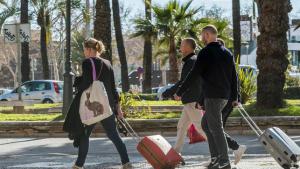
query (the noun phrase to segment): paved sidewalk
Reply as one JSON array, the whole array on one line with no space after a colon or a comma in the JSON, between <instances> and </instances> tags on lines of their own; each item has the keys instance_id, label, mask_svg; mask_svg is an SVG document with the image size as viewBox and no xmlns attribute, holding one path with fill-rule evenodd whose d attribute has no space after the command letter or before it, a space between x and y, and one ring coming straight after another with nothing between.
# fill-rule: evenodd
<instances>
[{"instance_id":1,"label":"paved sidewalk","mask_svg":"<svg viewBox=\"0 0 300 169\"><path fill-rule=\"evenodd\" d=\"M3 137L0 141L0 168L3 169L9 168L10 169L35 169L39 168L48 169L65 169L70 168L76 157L77 150L72 146L72 142L64 138L10 138L4 139ZM116 151L111 142L105 138L92 138L90 142L90 149L87 160L86 167L88 169L115 169L120 168L119 160L120 160ZM237 167L240 169L281 169L272 158L266 153L264 149L257 140L255 136L234 136L240 143L248 145L248 149L245 156ZM195 169L204 169L203 165L209 158L207 143L202 143L190 145L186 142L184 149L183 154L187 164L178 168ZM135 149L136 143L132 138L124 138L126 144L128 149L131 160L137 169L151 169L151 168ZM173 145L175 141L175 137L167 137L168 141ZM300 145L300 136L293 136L292 138Z\"/></svg>"}]
</instances>

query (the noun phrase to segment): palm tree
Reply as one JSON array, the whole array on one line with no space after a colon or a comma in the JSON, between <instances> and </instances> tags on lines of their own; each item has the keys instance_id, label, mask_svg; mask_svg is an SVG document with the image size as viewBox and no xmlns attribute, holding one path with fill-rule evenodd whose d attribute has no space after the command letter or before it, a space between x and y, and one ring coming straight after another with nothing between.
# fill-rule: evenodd
<instances>
[{"instance_id":1,"label":"palm tree","mask_svg":"<svg viewBox=\"0 0 300 169\"><path fill-rule=\"evenodd\" d=\"M257 79L257 106L261 108L274 108L283 106L283 89L285 82L285 73L289 64L288 57L287 38L286 33L289 28L289 19L288 14L292 8L290 0L257 0L259 15L258 26L260 33L257 39L258 43L257 56L257 64L259 71Z\"/></svg>"},{"instance_id":2,"label":"palm tree","mask_svg":"<svg viewBox=\"0 0 300 169\"><path fill-rule=\"evenodd\" d=\"M43 78L45 79L49 79L50 78L50 74L48 56L48 50L47 52L48 43L50 39L50 24L51 26L50 19L50 14L52 9L49 6L49 1L43 0L32 0L32 4L33 4L35 11L36 16L37 14L37 23L40 27L41 28L40 33L40 49L42 61L43 74Z\"/></svg>"},{"instance_id":3,"label":"palm tree","mask_svg":"<svg viewBox=\"0 0 300 169\"><path fill-rule=\"evenodd\" d=\"M21 60L21 64L22 82L24 82L30 80L29 76L30 74L30 67L29 50L29 43L27 42L23 42L22 45L21 54L22 52ZM28 23L28 0L22 0L21 3L21 19L20 17L21 23Z\"/></svg>"},{"instance_id":4,"label":"palm tree","mask_svg":"<svg viewBox=\"0 0 300 169\"><path fill-rule=\"evenodd\" d=\"M152 77L151 79L152 73L152 47L151 34L146 34L144 38L144 46L143 63L144 73L143 88L143 93L151 93L152 91ZM152 20L151 11L151 0L145 0L145 19L149 20L150 21Z\"/></svg>"},{"instance_id":5,"label":"palm tree","mask_svg":"<svg viewBox=\"0 0 300 169\"><path fill-rule=\"evenodd\" d=\"M85 27L86 31L85 29L85 38L91 37L90 36L90 21L91 17L90 10L90 0L86 0L86 4L85 9L83 12L83 15L85 23L86 24Z\"/></svg>"},{"instance_id":6,"label":"palm tree","mask_svg":"<svg viewBox=\"0 0 300 169\"><path fill-rule=\"evenodd\" d=\"M18 10L18 8L16 6L18 0L14 0L9 3L7 2L9 1L0 0L0 6L1 10L0 15L0 31L1 33L2 26L6 20L8 18L14 15Z\"/></svg>"},{"instance_id":7,"label":"palm tree","mask_svg":"<svg viewBox=\"0 0 300 169\"><path fill-rule=\"evenodd\" d=\"M240 18L240 0L232 0L232 9L233 27L233 37L234 43L233 41L234 47L234 51L233 49L234 56L236 59L239 58L241 51L241 35Z\"/></svg>"},{"instance_id":8,"label":"palm tree","mask_svg":"<svg viewBox=\"0 0 300 169\"><path fill-rule=\"evenodd\" d=\"M170 72L169 75L169 82L174 83L178 81L179 73L177 58L176 42L182 35L186 35L191 30L191 26L195 15L201 8L196 8L190 9L191 4L193 0L189 0L189 1L181 5L178 0L171 0L167 5L163 7L157 6L153 6L154 15L156 19L155 27L160 35L159 42L168 46Z\"/></svg>"},{"instance_id":9,"label":"palm tree","mask_svg":"<svg viewBox=\"0 0 300 169\"><path fill-rule=\"evenodd\" d=\"M119 0L112 0L113 18L114 21L115 33L117 45L119 56L121 67L121 72L122 90L124 92L128 92L129 90L129 83L128 72L128 68L124 43L122 32L122 28L120 19L119 4Z\"/></svg>"},{"instance_id":10,"label":"palm tree","mask_svg":"<svg viewBox=\"0 0 300 169\"><path fill-rule=\"evenodd\" d=\"M97 0L95 8L96 8L96 15L94 23L94 37L99 40L100 40L104 43L106 50L102 55L105 59L107 59L112 62L112 49L111 44L112 40L111 35L111 13L110 4L109 0Z\"/></svg>"}]
</instances>

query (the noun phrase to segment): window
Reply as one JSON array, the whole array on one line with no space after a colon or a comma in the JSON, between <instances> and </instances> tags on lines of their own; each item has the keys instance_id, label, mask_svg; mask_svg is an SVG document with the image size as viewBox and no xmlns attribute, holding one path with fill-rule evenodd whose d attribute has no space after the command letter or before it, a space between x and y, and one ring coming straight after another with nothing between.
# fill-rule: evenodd
<instances>
[{"instance_id":1,"label":"window","mask_svg":"<svg viewBox=\"0 0 300 169\"><path fill-rule=\"evenodd\" d=\"M63 90L63 82L58 82L58 84L59 90Z\"/></svg>"},{"instance_id":2,"label":"window","mask_svg":"<svg viewBox=\"0 0 300 169\"><path fill-rule=\"evenodd\" d=\"M33 90L33 85L30 81L30 83L26 83L21 86L21 91L24 92L29 92L33 91L32 88ZM17 93L17 90L16 91Z\"/></svg>"},{"instance_id":3,"label":"window","mask_svg":"<svg viewBox=\"0 0 300 169\"><path fill-rule=\"evenodd\" d=\"M51 90L51 87L49 82L35 82L33 87L33 91L38 91Z\"/></svg>"}]
</instances>

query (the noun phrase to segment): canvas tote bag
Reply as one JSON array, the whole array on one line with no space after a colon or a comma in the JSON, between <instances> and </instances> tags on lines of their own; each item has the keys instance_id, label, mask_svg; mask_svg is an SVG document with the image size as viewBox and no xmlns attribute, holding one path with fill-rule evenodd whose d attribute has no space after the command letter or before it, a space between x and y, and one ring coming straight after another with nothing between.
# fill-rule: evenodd
<instances>
[{"instance_id":1,"label":"canvas tote bag","mask_svg":"<svg viewBox=\"0 0 300 169\"><path fill-rule=\"evenodd\" d=\"M83 124L89 125L94 124L106 118L110 117L113 113L110 106L109 101L106 90L103 83L99 80L98 80L103 66L103 62L98 76L96 79L96 71L94 62L92 58L90 58L90 59L92 66L93 82L90 87L83 92L80 101L80 106L79 111L81 120Z\"/></svg>"}]
</instances>

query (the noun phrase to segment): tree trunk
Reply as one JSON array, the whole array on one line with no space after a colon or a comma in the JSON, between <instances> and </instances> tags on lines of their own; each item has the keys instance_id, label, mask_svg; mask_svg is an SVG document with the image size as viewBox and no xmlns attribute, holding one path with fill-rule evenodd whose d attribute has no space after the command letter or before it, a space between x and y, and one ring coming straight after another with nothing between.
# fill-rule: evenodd
<instances>
[{"instance_id":1,"label":"tree trunk","mask_svg":"<svg viewBox=\"0 0 300 169\"><path fill-rule=\"evenodd\" d=\"M112 42L111 35L111 12L109 0L97 0L95 8L96 8L96 15L94 23L94 37L97 39L102 41L105 46L106 50L102 55L102 57L112 62L112 51L111 42Z\"/></svg>"},{"instance_id":2,"label":"tree trunk","mask_svg":"<svg viewBox=\"0 0 300 169\"><path fill-rule=\"evenodd\" d=\"M86 0L86 16L87 14L86 18L87 17L85 21L85 25L86 23L85 27L86 31L85 29L85 38L91 37L90 36L90 28L91 30L90 25L90 21L91 17L90 12L90 0Z\"/></svg>"},{"instance_id":3,"label":"tree trunk","mask_svg":"<svg viewBox=\"0 0 300 169\"><path fill-rule=\"evenodd\" d=\"M47 50L47 33L46 26L45 13L44 9L40 9L42 10L39 12L38 20L38 24L39 24L41 28L40 33L40 43L41 47L40 47L42 62L43 74L43 78L45 79L49 79L50 77L49 64Z\"/></svg>"},{"instance_id":4,"label":"tree trunk","mask_svg":"<svg viewBox=\"0 0 300 169\"><path fill-rule=\"evenodd\" d=\"M120 19L119 6L119 0L112 0L113 18L114 20L115 34L117 45L118 51L121 67L121 72L122 90L124 92L128 92L129 90L129 84L128 71L128 67L127 62L126 55L123 38L122 32L122 28Z\"/></svg>"},{"instance_id":5,"label":"tree trunk","mask_svg":"<svg viewBox=\"0 0 300 169\"><path fill-rule=\"evenodd\" d=\"M179 71L178 67L177 58L175 39L174 37L170 37L169 52L169 61L170 71L169 76L170 74L169 81L170 83L174 83L173 84L177 82L179 78Z\"/></svg>"},{"instance_id":6,"label":"tree trunk","mask_svg":"<svg viewBox=\"0 0 300 169\"><path fill-rule=\"evenodd\" d=\"M151 93L152 91L152 45L151 38L150 36L146 36L144 40L144 52L143 57L144 55L143 62L144 73L143 88L143 93ZM152 19L151 14L151 0L145 0L145 13L146 19L150 20Z\"/></svg>"},{"instance_id":7,"label":"tree trunk","mask_svg":"<svg viewBox=\"0 0 300 169\"><path fill-rule=\"evenodd\" d=\"M289 28L289 19L288 14L292 8L289 0L257 0L258 8L261 10L258 21L258 26L260 34L258 37L257 64L259 71L257 82L258 87L257 90L257 106L261 108L270 108L283 107L283 89L285 82L285 73L289 64L288 57L287 37L286 33Z\"/></svg>"},{"instance_id":8,"label":"tree trunk","mask_svg":"<svg viewBox=\"0 0 300 169\"><path fill-rule=\"evenodd\" d=\"M234 49L234 56L236 59L239 58L238 63L240 63L241 45L241 35L240 18L240 0L232 0L232 8L233 26L233 37L234 43L233 41Z\"/></svg>"},{"instance_id":9,"label":"tree trunk","mask_svg":"<svg viewBox=\"0 0 300 169\"><path fill-rule=\"evenodd\" d=\"M23 42L21 48L21 52L22 56L21 57L21 68L22 78L22 82L29 81L30 79L30 67L29 50L29 43L27 42ZM28 0L22 0L21 3L21 19L20 17L21 23L28 23Z\"/></svg>"}]
</instances>

